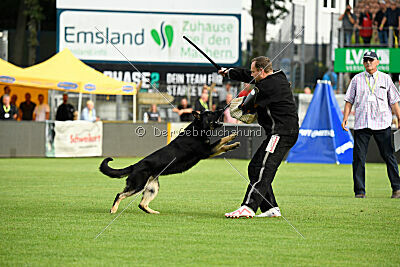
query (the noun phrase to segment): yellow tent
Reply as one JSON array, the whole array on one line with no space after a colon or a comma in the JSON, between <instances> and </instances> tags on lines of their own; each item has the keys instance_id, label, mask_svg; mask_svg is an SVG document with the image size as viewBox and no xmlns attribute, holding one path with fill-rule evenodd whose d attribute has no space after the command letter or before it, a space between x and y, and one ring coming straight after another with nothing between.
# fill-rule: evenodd
<instances>
[{"instance_id":1,"label":"yellow tent","mask_svg":"<svg viewBox=\"0 0 400 267\"><path fill-rule=\"evenodd\" d=\"M79 102L79 112L81 105L81 97L82 93L93 94L118 95L136 95L136 84L119 81L107 76L100 72L88 66L78 59L67 48L45 61L24 69L20 68L0 59L0 84L12 86L12 88L47 89L52 89L70 92L80 93ZM136 110L136 97L133 98L134 106L134 115Z\"/></svg>"},{"instance_id":2,"label":"yellow tent","mask_svg":"<svg viewBox=\"0 0 400 267\"><path fill-rule=\"evenodd\" d=\"M88 66L78 59L67 48L42 63L24 69L25 75L34 81L42 81L48 88L73 92L77 92L93 94L120 95L131 95L136 94L136 85L133 83L128 83L119 81L105 75Z\"/></svg>"},{"instance_id":3,"label":"yellow tent","mask_svg":"<svg viewBox=\"0 0 400 267\"><path fill-rule=\"evenodd\" d=\"M15 95L17 99L16 101L16 105L19 106L19 104L25 100L24 98L25 94L29 92L32 97L32 101L35 102L39 94L43 95L47 102L48 92L46 88L34 86L33 82L29 87L20 84L25 84L20 80L23 80L24 74L24 69L16 66L4 60L0 59L0 85L7 85L11 90L11 97ZM1 95L4 92L0 91ZM34 88L36 90L30 90ZM18 80L18 82L15 81Z\"/></svg>"},{"instance_id":4,"label":"yellow tent","mask_svg":"<svg viewBox=\"0 0 400 267\"><path fill-rule=\"evenodd\" d=\"M64 90L57 87L57 77L46 77L43 75L37 76L39 75L32 75L27 72L26 69L21 68L1 59L0 60L0 84L12 86L14 88L19 88L42 89L55 89ZM79 92L78 89L68 91L75 92Z\"/></svg>"}]
</instances>

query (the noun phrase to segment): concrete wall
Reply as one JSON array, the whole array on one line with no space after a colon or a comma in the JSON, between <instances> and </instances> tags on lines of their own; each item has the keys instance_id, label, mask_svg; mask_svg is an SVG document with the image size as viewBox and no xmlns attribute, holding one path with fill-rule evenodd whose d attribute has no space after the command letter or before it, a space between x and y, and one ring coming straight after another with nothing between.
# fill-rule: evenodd
<instances>
[{"instance_id":1,"label":"concrete wall","mask_svg":"<svg viewBox=\"0 0 400 267\"><path fill-rule=\"evenodd\" d=\"M0 157L45 157L45 126L46 126L44 122L12 121L0 121Z\"/></svg>"},{"instance_id":2,"label":"concrete wall","mask_svg":"<svg viewBox=\"0 0 400 267\"><path fill-rule=\"evenodd\" d=\"M167 123L146 124L142 123L132 124L134 123L103 123L103 156L130 157L143 157L166 145L167 143L167 136L158 136L158 130L163 131L167 131ZM144 129L145 133L141 138L140 136ZM155 134L155 128L157 129Z\"/></svg>"},{"instance_id":3,"label":"concrete wall","mask_svg":"<svg viewBox=\"0 0 400 267\"><path fill-rule=\"evenodd\" d=\"M122 157L143 157L166 145L167 143L167 136L159 133L167 131L167 123L144 124L140 123L135 124L129 123L103 123L103 156ZM45 123L39 122L30 122L0 121L0 158L19 157L45 157ZM235 141L239 141L241 145L238 149L224 154L218 157L246 159L250 159L254 154L265 138L264 132L258 125L231 125L227 124L220 129L219 135L213 133L212 142L235 131L239 132L238 136ZM383 162L380 156L375 140L371 137L367 158L367 162ZM396 155L398 162L400 162L400 151ZM138 136L142 134L144 130L146 133L142 136Z\"/></svg>"}]
</instances>

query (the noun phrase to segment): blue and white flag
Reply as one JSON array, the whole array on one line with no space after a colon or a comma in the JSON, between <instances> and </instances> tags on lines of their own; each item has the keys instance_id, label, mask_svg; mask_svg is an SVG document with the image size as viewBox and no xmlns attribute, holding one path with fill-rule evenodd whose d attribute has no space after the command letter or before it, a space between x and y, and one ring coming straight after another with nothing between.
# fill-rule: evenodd
<instances>
[{"instance_id":1,"label":"blue and white flag","mask_svg":"<svg viewBox=\"0 0 400 267\"><path fill-rule=\"evenodd\" d=\"M348 164L352 164L354 140L351 133L343 130L341 126L343 116L335 97L330 83L323 81L318 81L312 100L308 108L307 113L300 128L298 141L288 154L287 162L308 163L327 163Z\"/></svg>"}]
</instances>

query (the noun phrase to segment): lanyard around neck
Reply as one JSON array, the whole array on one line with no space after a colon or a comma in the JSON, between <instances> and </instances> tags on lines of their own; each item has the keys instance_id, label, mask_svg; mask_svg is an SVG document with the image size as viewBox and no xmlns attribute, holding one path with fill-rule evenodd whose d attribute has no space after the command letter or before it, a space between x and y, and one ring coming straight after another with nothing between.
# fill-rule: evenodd
<instances>
[{"instance_id":1,"label":"lanyard around neck","mask_svg":"<svg viewBox=\"0 0 400 267\"><path fill-rule=\"evenodd\" d=\"M3 104L3 108L6 114L7 113L10 111L11 105L8 106L8 108L4 105Z\"/></svg>"},{"instance_id":2,"label":"lanyard around neck","mask_svg":"<svg viewBox=\"0 0 400 267\"><path fill-rule=\"evenodd\" d=\"M371 86L369 82L369 78L368 80L366 73L365 75L365 78L368 85L373 95L374 93L374 92L377 82L379 73L377 73L373 87L371 89Z\"/></svg>"},{"instance_id":3,"label":"lanyard around neck","mask_svg":"<svg viewBox=\"0 0 400 267\"><path fill-rule=\"evenodd\" d=\"M208 106L206 102L205 104L202 99L199 99L200 104L207 110L208 110Z\"/></svg>"}]
</instances>

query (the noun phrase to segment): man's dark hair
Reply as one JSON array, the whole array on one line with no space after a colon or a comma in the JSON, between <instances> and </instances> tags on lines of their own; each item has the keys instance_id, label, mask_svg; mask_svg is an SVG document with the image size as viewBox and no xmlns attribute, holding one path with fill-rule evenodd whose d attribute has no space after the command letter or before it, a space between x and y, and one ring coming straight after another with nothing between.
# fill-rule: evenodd
<instances>
[{"instance_id":1,"label":"man's dark hair","mask_svg":"<svg viewBox=\"0 0 400 267\"><path fill-rule=\"evenodd\" d=\"M265 72L268 72L272 70L272 64L269 58L264 56L258 56L260 57L253 58L251 62L255 62L255 67L258 69L264 69Z\"/></svg>"}]
</instances>

